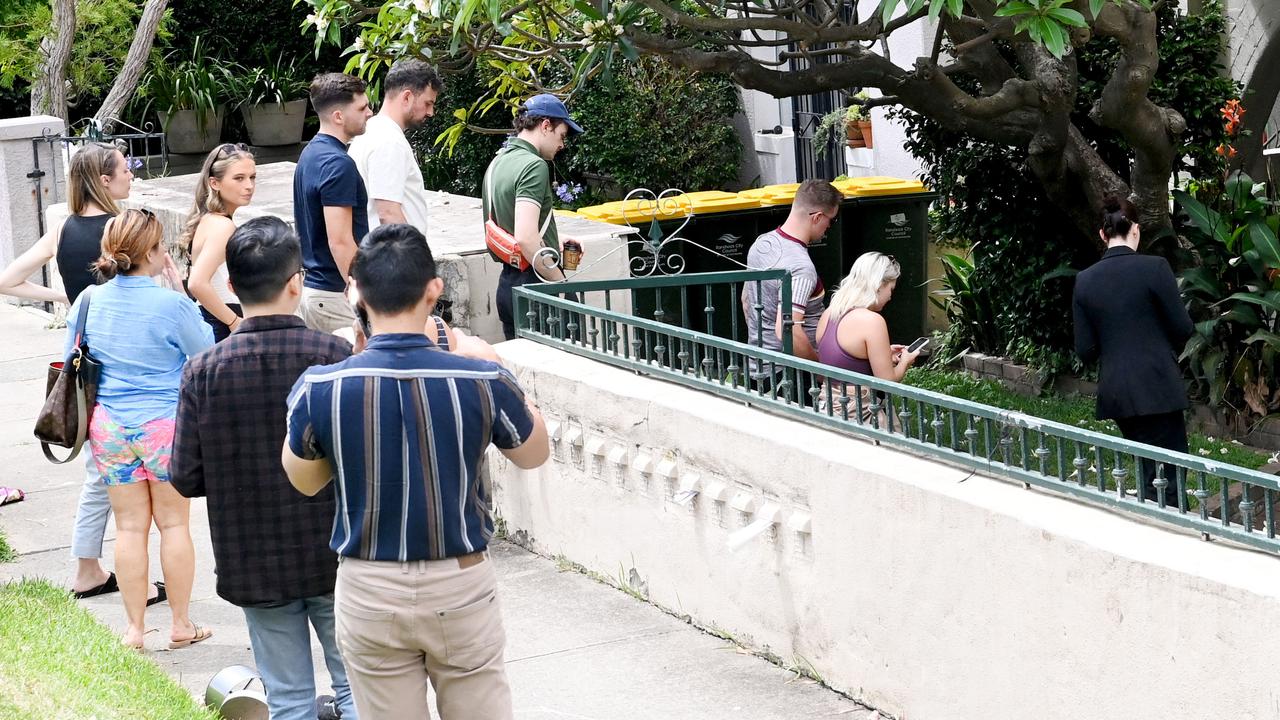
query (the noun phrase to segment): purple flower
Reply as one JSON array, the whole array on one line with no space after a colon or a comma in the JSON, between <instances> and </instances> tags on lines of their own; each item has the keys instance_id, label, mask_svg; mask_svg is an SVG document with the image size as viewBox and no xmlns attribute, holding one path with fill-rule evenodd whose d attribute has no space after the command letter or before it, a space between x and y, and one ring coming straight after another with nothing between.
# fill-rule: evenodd
<instances>
[{"instance_id":1,"label":"purple flower","mask_svg":"<svg viewBox=\"0 0 1280 720\"><path fill-rule=\"evenodd\" d=\"M571 203L582 193L583 187L577 183L566 183L557 183L553 185L553 189L557 197L564 203Z\"/></svg>"}]
</instances>

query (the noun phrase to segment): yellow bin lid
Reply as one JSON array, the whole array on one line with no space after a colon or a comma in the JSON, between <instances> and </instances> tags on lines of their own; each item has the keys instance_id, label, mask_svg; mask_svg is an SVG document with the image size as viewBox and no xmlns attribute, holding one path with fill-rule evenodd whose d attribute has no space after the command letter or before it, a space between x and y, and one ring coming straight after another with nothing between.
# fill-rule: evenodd
<instances>
[{"instance_id":1,"label":"yellow bin lid","mask_svg":"<svg viewBox=\"0 0 1280 720\"><path fill-rule=\"evenodd\" d=\"M760 200L753 198L743 197L739 194L720 191L704 191L686 194L680 197L680 203L688 203L695 215L701 215L755 208L760 207Z\"/></svg>"},{"instance_id":2,"label":"yellow bin lid","mask_svg":"<svg viewBox=\"0 0 1280 720\"><path fill-rule=\"evenodd\" d=\"M878 176L877 177L853 178L835 184L846 196L860 196L865 197L917 193L926 191L925 186L920 181Z\"/></svg>"},{"instance_id":3,"label":"yellow bin lid","mask_svg":"<svg viewBox=\"0 0 1280 720\"><path fill-rule=\"evenodd\" d=\"M743 191L738 193L739 197L756 201L763 206L790 204L794 199L795 194L801 183L789 183L787 184L770 185L761 188Z\"/></svg>"},{"instance_id":4,"label":"yellow bin lid","mask_svg":"<svg viewBox=\"0 0 1280 720\"><path fill-rule=\"evenodd\" d=\"M680 196L670 196L657 203L652 200L635 199L624 201L616 201L578 209L578 214L594 220L615 224L632 224L649 221L656 216L658 220L679 219L691 213L692 204Z\"/></svg>"},{"instance_id":5,"label":"yellow bin lid","mask_svg":"<svg viewBox=\"0 0 1280 720\"><path fill-rule=\"evenodd\" d=\"M620 207L621 203L608 203L599 205L581 208L576 212L580 216L585 217L591 220L613 224L624 224L623 218L620 211Z\"/></svg>"},{"instance_id":6,"label":"yellow bin lid","mask_svg":"<svg viewBox=\"0 0 1280 720\"><path fill-rule=\"evenodd\" d=\"M572 210L562 209L554 209L553 211L557 217L576 218L581 217L578 213Z\"/></svg>"}]
</instances>

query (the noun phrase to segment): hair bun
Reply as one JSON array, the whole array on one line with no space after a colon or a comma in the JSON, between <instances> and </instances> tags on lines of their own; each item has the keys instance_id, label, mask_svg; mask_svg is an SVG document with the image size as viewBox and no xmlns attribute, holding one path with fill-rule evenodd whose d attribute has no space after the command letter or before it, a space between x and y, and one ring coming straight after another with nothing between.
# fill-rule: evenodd
<instances>
[{"instance_id":1,"label":"hair bun","mask_svg":"<svg viewBox=\"0 0 1280 720\"><path fill-rule=\"evenodd\" d=\"M109 259L112 265L122 272L126 272L131 269L132 263L128 256L122 253L118 253Z\"/></svg>"},{"instance_id":2,"label":"hair bun","mask_svg":"<svg viewBox=\"0 0 1280 720\"><path fill-rule=\"evenodd\" d=\"M1121 213L1124 209L1122 199L1114 195L1110 195L1103 199L1103 211L1108 214Z\"/></svg>"}]
</instances>

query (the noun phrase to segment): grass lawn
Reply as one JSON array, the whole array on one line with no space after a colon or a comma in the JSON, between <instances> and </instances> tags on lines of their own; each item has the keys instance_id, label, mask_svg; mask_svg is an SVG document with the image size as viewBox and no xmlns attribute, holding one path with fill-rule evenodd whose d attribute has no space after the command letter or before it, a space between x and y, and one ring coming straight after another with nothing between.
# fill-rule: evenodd
<instances>
[{"instance_id":1,"label":"grass lawn","mask_svg":"<svg viewBox=\"0 0 1280 720\"><path fill-rule=\"evenodd\" d=\"M906 384L970 401L1017 412L1118 437L1120 433L1114 422L1095 419L1095 404L1093 398L1076 396L1064 397L1049 395L1038 397L1027 397L1012 392L996 381L974 379L961 371L912 368L904 380ZM1192 433L1189 437L1190 453L1213 458L1219 461L1256 469L1268 462L1269 456L1250 449L1237 442Z\"/></svg>"},{"instance_id":2,"label":"grass lawn","mask_svg":"<svg viewBox=\"0 0 1280 720\"><path fill-rule=\"evenodd\" d=\"M7 720L32 720L129 718L133 720L215 720L215 716L207 711L148 658L125 647L111 630L94 619L88 611L76 605L67 591L42 580L22 580L0 585L0 718Z\"/></svg>"}]
</instances>

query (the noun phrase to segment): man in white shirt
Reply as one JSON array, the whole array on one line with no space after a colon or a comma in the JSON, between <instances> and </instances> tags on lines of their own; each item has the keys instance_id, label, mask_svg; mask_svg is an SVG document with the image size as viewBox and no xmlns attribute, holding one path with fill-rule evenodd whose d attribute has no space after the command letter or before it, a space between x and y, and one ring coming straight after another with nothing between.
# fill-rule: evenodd
<instances>
[{"instance_id":1,"label":"man in white shirt","mask_svg":"<svg viewBox=\"0 0 1280 720\"><path fill-rule=\"evenodd\" d=\"M434 115L435 102L443 84L436 70L428 63L415 59L403 59L394 63L383 80L383 102L379 113L368 121L365 133L352 140L349 151L365 184L368 195L367 215L370 230L382 224L408 223L425 235L427 231L427 205L422 173L405 133Z\"/></svg>"}]
</instances>

